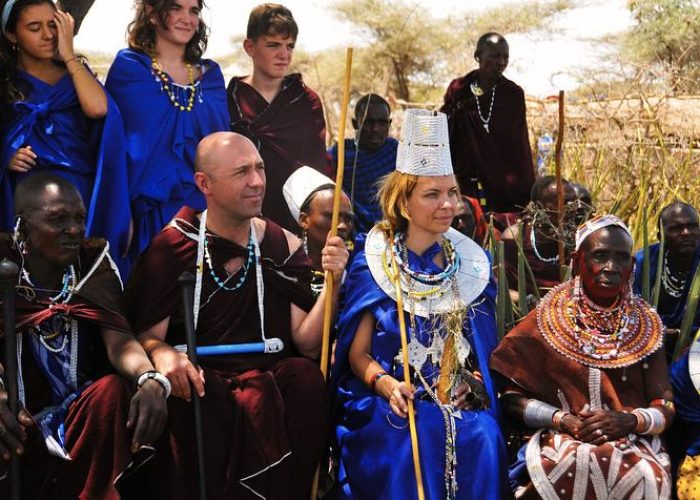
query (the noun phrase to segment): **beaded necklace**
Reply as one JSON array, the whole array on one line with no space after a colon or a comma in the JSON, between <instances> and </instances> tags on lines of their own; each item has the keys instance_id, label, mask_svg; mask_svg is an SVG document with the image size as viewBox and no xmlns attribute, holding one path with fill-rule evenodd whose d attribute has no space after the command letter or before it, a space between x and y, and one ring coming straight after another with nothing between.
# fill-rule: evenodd
<instances>
[{"instance_id":1,"label":"beaded necklace","mask_svg":"<svg viewBox=\"0 0 700 500\"><path fill-rule=\"evenodd\" d=\"M538 260L542 262L549 263L553 263L558 260L558 256L550 257L542 257L537 248L536 239L536 232L534 226L535 225L531 225L531 229L530 236L533 251Z\"/></svg>"},{"instance_id":2,"label":"beaded necklace","mask_svg":"<svg viewBox=\"0 0 700 500\"><path fill-rule=\"evenodd\" d=\"M325 281L325 273L321 271L313 270L312 271L311 288L313 296L316 298L319 296L323 288Z\"/></svg>"},{"instance_id":3,"label":"beaded necklace","mask_svg":"<svg viewBox=\"0 0 700 500\"><path fill-rule=\"evenodd\" d=\"M171 86L175 84L162 69L157 60L153 57L151 66L156 75L156 81L161 82L161 89L165 91L174 107L180 111L185 111L189 112L193 109L195 100L196 90L194 75L193 65L186 62L186 67L188 75L189 84L185 86L181 86L184 90L185 94L188 95L186 104L181 104L181 97L176 95Z\"/></svg>"},{"instance_id":4,"label":"beaded necklace","mask_svg":"<svg viewBox=\"0 0 700 500\"><path fill-rule=\"evenodd\" d=\"M215 282L218 287L226 291L234 291L239 289L246 280L250 266L254 259L254 246L252 237L249 233L249 240L247 246L247 256L243 267L233 274L229 274L227 278L223 281L216 273L214 268L209 250L208 238L205 237L204 242L204 254L207 265L209 269L209 274ZM234 286L227 286L226 283L234 276L239 273L242 269L242 273Z\"/></svg>"},{"instance_id":5,"label":"beaded necklace","mask_svg":"<svg viewBox=\"0 0 700 500\"><path fill-rule=\"evenodd\" d=\"M476 101L478 114L486 133L490 133L489 126L490 121L492 117L493 106L495 99L495 94L496 84L492 88L492 94L490 103L488 116L485 118L482 113L480 105L479 96L483 95L483 91L477 84L475 87L472 83L471 89Z\"/></svg>"},{"instance_id":6,"label":"beaded necklace","mask_svg":"<svg viewBox=\"0 0 700 500\"><path fill-rule=\"evenodd\" d=\"M663 344L663 328L658 314L642 300L628 293L609 308L593 307L589 298L587 301L578 277L557 286L549 292L537 307L537 317L538 329L547 342L562 355L587 366L606 369L630 366L653 353Z\"/></svg>"},{"instance_id":7,"label":"beaded necklace","mask_svg":"<svg viewBox=\"0 0 700 500\"><path fill-rule=\"evenodd\" d=\"M661 279L664 290L668 295L674 298L680 298L682 295L686 285L688 273L675 273L671 271L668 258L669 253L665 251L664 262Z\"/></svg>"}]
</instances>

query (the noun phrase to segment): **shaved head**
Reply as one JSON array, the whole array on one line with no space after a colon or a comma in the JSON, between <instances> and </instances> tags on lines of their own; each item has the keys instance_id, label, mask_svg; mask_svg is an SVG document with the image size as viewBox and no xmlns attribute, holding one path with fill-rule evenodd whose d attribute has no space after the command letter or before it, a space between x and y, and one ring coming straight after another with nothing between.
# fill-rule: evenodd
<instances>
[{"instance_id":1,"label":"shaved head","mask_svg":"<svg viewBox=\"0 0 700 500\"><path fill-rule=\"evenodd\" d=\"M249 153L257 150L253 142L244 136L233 132L217 132L207 136L201 140L197 147L195 159L195 171L204 173L211 176L218 168L229 163L242 153Z\"/></svg>"},{"instance_id":2,"label":"shaved head","mask_svg":"<svg viewBox=\"0 0 700 500\"><path fill-rule=\"evenodd\" d=\"M19 216L26 216L37 209L42 207L41 195L48 190L55 192L60 192L74 203L82 200L81 196L77 188L66 179L50 172L38 172L27 177L20 182L15 191L14 196L14 205L15 213Z\"/></svg>"}]
</instances>

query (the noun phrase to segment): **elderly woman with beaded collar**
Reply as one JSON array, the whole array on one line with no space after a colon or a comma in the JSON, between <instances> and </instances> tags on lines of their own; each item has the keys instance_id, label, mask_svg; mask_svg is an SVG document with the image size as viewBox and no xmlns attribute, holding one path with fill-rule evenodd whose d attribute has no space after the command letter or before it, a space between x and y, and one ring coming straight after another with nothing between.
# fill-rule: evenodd
<instances>
[{"instance_id":1,"label":"elderly woman with beaded collar","mask_svg":"<svg viewBox=\"0 0 700 500\"><path fill-rule=\"evenodd\" d=\"M470 239L450 227L460 196L450 161L446 116L423 110L407 110L397 157L397 171L388 175L380 189L380 202L385 219L370 231L363 245L359 243L344 286L345 305L338 322L339 333L333 371L336 394L336 432L339 445L341 497L416 499L417 493L407 418L408 398L414 401L424 489L428 498L502 498L505 479L505 451L498 420L497 401L487 364L490 353L496 345L494 305L495 286L490 277L490 262L484 251ZM412 388L402 382L404 369L400 348L399 313L405 317ZM397 312L396 277L399 281L404 309Z\"/></svg>"},{"instance_id":2,"label":"elderly woman with beaded collar","mask_svg":"<svg viewBox=\"0 0 700 500\"><path fill-rule=\"evenodd\" d=\"M206 208L204 199L193 180L195 150L200 140L211 133L230 129L223 75L218 63L201 57L207 48L208 29L201 17L204 2L200 0L136 0L136 17L128 27L128 47L118 53L108 74L106 87L117 102L123 116L126 135L131 204L133 216L133 239L130 249L133 257L138 256L181 207L186 205L198 210Z\"/></svg>"},{"instance_id":3,"label":"elderly woman with beaded collar","mask_svg":"<svg viewBox=\"0 0 700 500\"><path fill-rule=\"evenodd\" d=\"M501 401L507 414L523 429L526 440L511 471L511 482L517 498L671 498L670 465L660 436L669 426L674 413L671 388L663 351L663 326L657 313L639 297L632 294L630 279L633 267L632 237L624 223L615 216L606 215L592 219L577 230L574 260L574 278L554 288L530 314L507 335L492 355L490 367L501 376Z\"/></svg>"}]
</instances>

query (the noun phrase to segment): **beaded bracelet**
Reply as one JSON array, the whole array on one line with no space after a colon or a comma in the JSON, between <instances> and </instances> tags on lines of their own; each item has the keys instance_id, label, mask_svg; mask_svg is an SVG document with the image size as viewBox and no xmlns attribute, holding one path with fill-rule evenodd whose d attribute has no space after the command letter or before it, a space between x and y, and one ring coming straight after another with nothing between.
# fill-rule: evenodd
<instances>
[{"instance_id":1,"label":"beaded bracelet","mask_svg":"<svg viewBox=\"0 0 700 500\"><path fill-rule=\"evenodd\" d=\"M379 371L372 375L369 382L370 389L373 391L375 390L375 386L377 381L382 377L387 375L389 374L385 371Z\"/></svg>"},{"instance_id":2,"label":"beaded bracelet","mask_svg":"<svg viewBox=\"0 0 700 500\"><path fill-rule=\"evenodd\" d=\"M558 431L561 431L561 423L564 417L571 414L568 412L563 411L565 410L559 410L553 415L552 420L552 424L554 429Z\"/></svg>"},{"instance_id":3,"label":"beaded bracelet","mask_svg":"<svg viewBox=\"0 0 700 500\"><path fill-rule=\"evenodd\" d=\"M660 406L665 408L673 413L675 413L675 406L673 402L673 401L668 400L661 398L658 399L650 400L649 405L651 407L656 406Z\"/></svg>"},{"instance_id":4,"label":"beaded bracelet","mask_svg":"<svg viewBox=\"0 0 700 500\"><path fill-rule=\"evenodd\" d=\"M66 65L70 62L73 61L77 61L77 56L74 56L64 61L65 66Z\"/></svg>"}]
</instances>

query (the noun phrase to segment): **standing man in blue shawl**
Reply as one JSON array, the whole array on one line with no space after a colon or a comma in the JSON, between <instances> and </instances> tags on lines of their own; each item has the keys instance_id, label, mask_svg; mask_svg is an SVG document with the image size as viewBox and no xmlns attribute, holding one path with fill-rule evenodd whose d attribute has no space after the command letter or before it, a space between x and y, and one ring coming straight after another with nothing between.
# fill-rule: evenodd
<instances>
[{"instance_id":1,"label":"standing man in blue shawl","mask_svg":"<svg viewBox=\"0 0 700 500\"><path fill-rule=\"evenodd\" d=\"M667 330L666 343L666 351L670 356L674 352L678 332L684 316L691 283L700 260L700 222L696 208L689 204L681 202L674 202L664 208L659 215L659 231L663 231L665 247L658 307L658 312ZM660 243L649 246L650 284L655 283L658 264ZM636 256L634 291L639 295L642 291L642 274L644 253L641 249ZM700 314L696 313L693 324L695 329L700 328Z\"/></svg>"},{"instance_id":2,"label":"standing man in blue shawl","mask_svg":"<svg viewBox=\"0 0 700 500\"><path fill-rule=\"evenodd\" d=\"M205 203L193 180L195 149L200 140L212 132L228 130L229 122L223 76L218 63L201 57L206 50L208 29L201 18L202 0L137 0L136 16L128 28L129 48L119 52L109 72L106 86L117 102L123 115L126 133L131 202L135 235L130 252L135 256L144 250L154 235L162 229L183 205L199 210L205 209Z\"/></svg>"},{"instance_id":3,"label":"standing man in blue shawl","mask_svg":"<svg viewBox=\"0 0 700 500\"><path fill-rule=\"evenodd\" d=\"M336 389L336 432L340 453L340 486L342 498L417 499L416 481L407 419L407 399L414 401L424 490L428 499L502 498L505 487L505 449L498 421L497 398L487 362L496 342L494 306L495 287L490 275L490 262L484 251L470 239L450 227L460 197L450 158L446 116L423 110L407 110L395 171L380 188L380 201L385 219L371 230L349 269L345 288L346 306L337 322L340 330L336 348L333 378ZM404 384L394 278L399 273L409 341L408 347L413 388Z\"/></svg>"},{"instance_id":4,"label":"standing man in blue shawl","mask_svg":"<svg viewBox=\"0 0 700 500\"><path fill-rule=\"evenodd\" d=\"M0 187L0 230L9 231L14 227L13 191L21 179L38 171L49 171L68 179L78 190L88 206L86 229L88 235L104 237L111 244L111 254L122 270L126 270L126 260L122 258L127 249L130 213L129 209L122 119L118 110L84 62L75 55L73 48L74 21L70 15L58 9L51 0L8 0L3 3L1 11L0 62Z\"/></svg>"},{"instance_id":5,"label":"standing man in blue shawl","mask_svg":"<svg viewBox=\"0 0 700 500\"><path fill-rule=\"evenodd\" d=\"M355 117L351 120L356 133L355 140L349 139L345 140L345 173L343 179L343 190L350 195L356 219L357 233L366 233L383 217L377 198L378 187L381 179L395 169L398 144L396 139L389 137L389 131L391 124L390 107L387 101L379 95L370 93L361 97L355 107ZM334 144L329 150L330 170L335 173L338 162L338 145Z\"/></svg>"}]
</instances>

